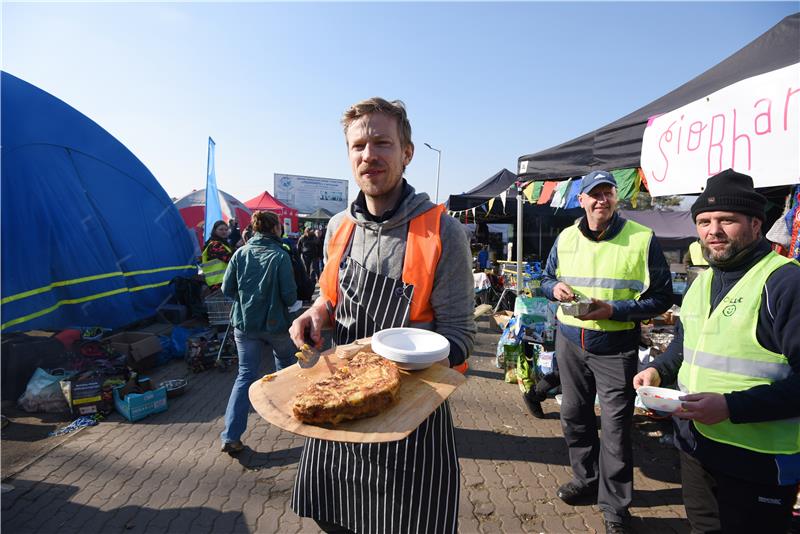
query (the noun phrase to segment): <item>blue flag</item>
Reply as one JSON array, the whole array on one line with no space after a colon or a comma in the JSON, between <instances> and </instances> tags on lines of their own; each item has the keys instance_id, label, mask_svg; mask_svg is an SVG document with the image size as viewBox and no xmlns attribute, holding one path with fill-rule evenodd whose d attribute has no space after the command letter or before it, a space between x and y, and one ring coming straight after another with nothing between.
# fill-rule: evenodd
<instances>
[{"instance_id":1,"label":"blue flag","mask_svg":"<svg viewBox=\"0 0 800 534\"><path fill-rule=\"evenodd\" d=\"M208 152L207 175L207 182L205 192L205 210L204 233L204 240L207 241L211 235L214 223L223 218L216 181L214 152L215 144L212 138L209 137Z\"/></svg>"}]
</instances>

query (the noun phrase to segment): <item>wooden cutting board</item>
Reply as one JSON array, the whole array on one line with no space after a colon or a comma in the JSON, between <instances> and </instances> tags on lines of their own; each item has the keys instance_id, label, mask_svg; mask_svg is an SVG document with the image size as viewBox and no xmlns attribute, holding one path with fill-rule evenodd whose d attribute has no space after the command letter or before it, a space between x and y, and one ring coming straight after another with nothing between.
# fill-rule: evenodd
<instances>
[{"instance_id":1,"label":"wooden cutting board","mask_svg":"<svg viewBox=\"0 0 800 534\"><path fill-rule=\"evenodd\" d=\"M396 401L381 414L360 420L342 422L337 425L315 425L303 423L293 417L292 408L295 396L313 382L334 373L339 366L346 365L347 361L336 357L331 350L322 354L318 363L310 369L302 369L296 364L276 373L272 380L266 381L260 379L253 383L249 390L249 398L257 413L270 423L280 428L299 435L333 441L371 443L394 441L405 438L412 432L466 379L461 373L437 364L420 371L401 371L401 384Z\"/></svg>"}]
</instances>

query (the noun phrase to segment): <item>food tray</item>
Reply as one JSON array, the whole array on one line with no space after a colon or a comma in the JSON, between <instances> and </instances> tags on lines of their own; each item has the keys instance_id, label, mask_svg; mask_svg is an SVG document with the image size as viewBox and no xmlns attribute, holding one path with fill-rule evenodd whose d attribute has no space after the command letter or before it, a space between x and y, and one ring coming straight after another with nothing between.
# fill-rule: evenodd
<instances>
[{"instance_id":1,"label":"food tray","mask_svg":"<svg viewBox=\"0 0 800 534\"><path fill-rule=\"evenodd\" d=\"M294 418L292 411L293 402L296 395L307 388L312 382L334 373L339 366L347 365L348 361L335 357L332 351L326 351L315 366L305 370L295 364L274 374L271 380L259 379L251 385L249 392L250 400L257 413L268 422L282 429L303 436L341 442L371 443L395 441L405 438L419 426L466 378L458 372L441 365L433 365L425 370L409 372L401 370L401 383L397 398L393 404L383 412L372 417L330 425L305 424Z\"/></svg>"},{"instance_id":2,"label":"food tray","mask_svg":"<svg viewBox=\"0 0 800 534\"><path fill-rule=\"evenodd\" d=\"M593 307L593 303L590 299L586 301L566 302L560 302L560 307L563 313L567 315L574 316L580 316L590 312Z\"/></svg>"}]
</instances>

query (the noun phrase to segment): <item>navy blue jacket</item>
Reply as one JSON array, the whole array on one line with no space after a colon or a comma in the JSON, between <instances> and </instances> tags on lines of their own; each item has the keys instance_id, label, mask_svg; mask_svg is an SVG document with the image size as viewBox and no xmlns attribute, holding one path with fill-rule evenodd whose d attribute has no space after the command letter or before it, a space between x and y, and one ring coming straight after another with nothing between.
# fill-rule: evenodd
<instances>
[{"instance_id":1,"label":"navy blue jacket","mask_svg":"<svg viewBox=\"0 0 800 534\"><path fill-rule=\"evenodd\" d=\"M611 319L617 321L634 321L637 327L629 330L611 332L591 330L560 324L559 331L568 339L585 350L597 354L611 354L633 350L638 347L640 338L640 328L639 321L651 318L664 312L671 306L673 297L671 275L659 243L653 235L649 246L648 265L650 280L650 285L638 300L609 301L613 308ZM553 289L558 282L556 275L558 264L557 246L558 237L549 253L541 285L544 294L549 300L554 300ZM610 240L622 230L626 220L615 213L606 231L596 237L590 229L584 216L578 223L579 230L586 238L596 241Z\"/></svg>"},{"instance_id":2,"label":"navy blue jacket","mask_svg":"<svg viewBox=\"0 0 800 534\"><path fill-rule=\"evenodd\" d=\"M793 372L788 378L770 384L725 394L732 423L759 422L800 417L800 310L800 265L790 264L777 269L768 279L763 290L756 331L757 340L766 349L786 356ZM677 446L697 459L710 470L726 473L730 476L757 483L786 485L800 482L800 455L773 455L756 452L711 440L701 435L690 421L673 417ZM716 307L741 277L770 251L769 243L762 239L755 248L754 253L741 264L723 270L712 267L714 275L711 286L711 311ZM674 383L683 360L683 326L678 322L675 338L666 351L648 366L657 368L663 385Z\"/></svg>"}]
</instances>

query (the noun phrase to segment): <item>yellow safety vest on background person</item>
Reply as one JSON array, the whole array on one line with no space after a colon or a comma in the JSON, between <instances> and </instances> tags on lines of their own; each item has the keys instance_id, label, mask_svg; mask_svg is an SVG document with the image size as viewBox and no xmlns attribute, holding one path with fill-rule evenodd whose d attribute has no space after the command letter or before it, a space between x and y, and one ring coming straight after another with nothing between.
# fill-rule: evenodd
<instances>
[{"instance_id":1,"label":"yellow safety vest on background person","mask_svg":"<svg viewBox=\"0 0 800 534\"><path fill-rule=\"evenodd\" d=\"M207 285L210 286L221 284L228 264L221 260L208 258L208 246L203 251L201 258L201 268ZM232 253L232 249L223 243L222 243L228 253Z\"/></svg>"},{"instance_id":2,"label":"yellow safety vest on background person","mask_svg":"<svg viewBox=\"0 0 800 534\"><path fill-rule=\"evenodd\" d=\"M707 261L704 257L702 253L702 249L699 241L695 241L689 245L689 251L690 261L693 266L707 266L709 265Z\"/></svg>"},{"instance_id":3,"label":"yellow safety vest on background person","mask_svg":"<svg viewBox=\"0 0 800 534\"><path fill-rule=\"evenodd\" d=\"M648 264L649 246L653 234L651 229L632 221L625 221L623 228L613 239L601 241L593 241L584 236L576 224L566 229L559 235L557 248L558 262L556 273L557 278L571 287L577 296L592 297L603 301L626 300L636 300L648 288L650 283ZM557 317L563 324L597 331L619 331L633 329L636 323L630 321L598 320L584 321L563 313L559 307Z\"/></svg>"},{"instance_id":4,"label":"yellow safety vest on background person","mask_svg":"<svg viewBox=\"0 0 800 534\"><path fill-rule=\"evenodd\" d=\"M684 297L681 310L681 319L684 330L684 359L678 375L678 384L681 390L688 393L706 392L723 394L769 384L790 376L791 369L786 356L765 349L757 340L756 332L764 285L773 271L792 261L771 251L741 278L714 310L710 311L710 297L713 272L709 269L697 278ZM712 425L693 422L698 431L709 439L755 451L772 454L792 454L800 452L800 418L786 420L735 424L728 420Z\"/></svg>"}]
</instances>

